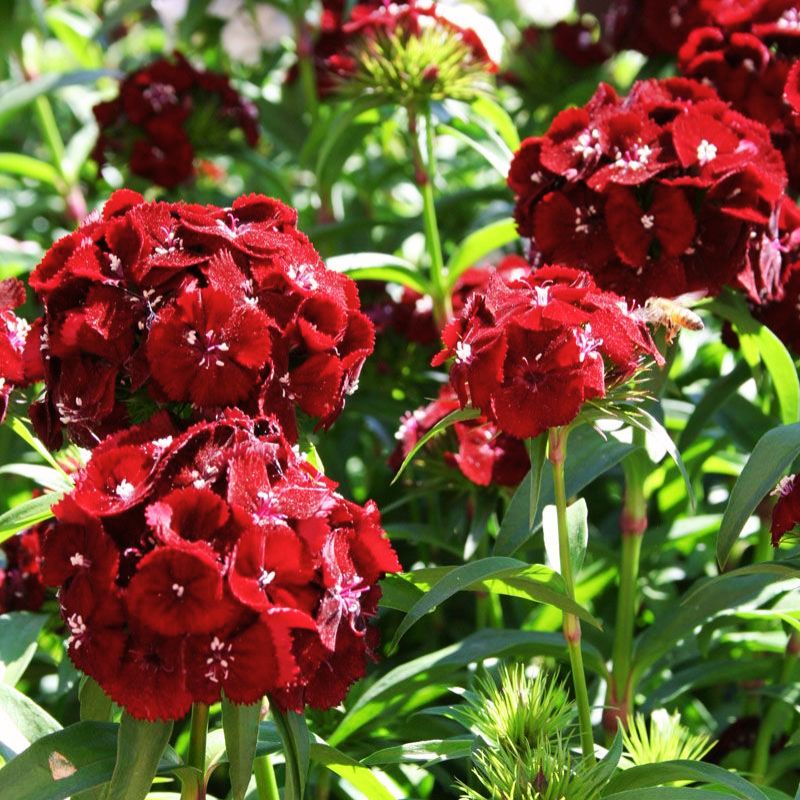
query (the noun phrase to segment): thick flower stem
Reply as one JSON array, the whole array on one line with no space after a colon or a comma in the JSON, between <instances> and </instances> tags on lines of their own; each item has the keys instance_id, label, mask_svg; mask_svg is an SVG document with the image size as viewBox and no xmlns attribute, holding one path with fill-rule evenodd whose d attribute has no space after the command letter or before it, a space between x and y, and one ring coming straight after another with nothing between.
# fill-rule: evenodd
<instances>
[{"instance_id":1,"label":"thick flower stem","mask_svg":"<svg viewBox=\"0 0 800 800\"><path fill-rule=\"evenodd\" d=\"M760 725L753 751L751 763L751 772L753 781L760 784L765 782L770 753L773 737L785 722L785 716L786 706L783 700L776 698L769 707ZM794 682L798 662L800 658L800 638L793 632L789 638L780 678L781 685L786 685Z\"/></svg>"},{"instance_id":2,"label":"thick flower stem","mask_svg":"<svg viewBox=\"0 0 800 800\"><path fill-rule=\"evenodd\" d=\"M209 707L205 704L196 702L192 706L189 746L187 760L188 765L198 770L201 774L201 787L200 791L204 794L206 747ZM201 796L198 800L203 800Z\"/></svg>"},{"instance_id":3,"label":"thick flower stem","mask_svg":"<svg viewBox=\"0 0 800 800\"><path fill-rule=\"evenodd\" d=\"M560 568L567 594L574 601L575 589L570 555L564 463L566 455L566 444L568 429L564 428L550 429L549 438L549 457L552 467L558 525ZM581 648L581 630L580 621L577 616L564 612L563 617L563 630L569 653L579 720L581 745L584 758L593 763L595 759L590 706Z\"/></svg>"},{"instance_id":4,"label":"thick flower stem","mask_svg":"<svg viewBox=\"0 0 800 800\"><path fill-rule=\"evenodd\" d=\"M281 800L276 777L270 756L266 755L255 759L254 763L254 767L257 790L257 795L259 800Z\"/></svg>"},{"instance_id":5,"label":"thick flower stem","mask_svg":"<svg viewBox=\"0 0 800 800\"><path fill-rule=\"evenodd\" d=\"M625 726L633 710L633 690L631 667L637 598L636 593L642 542L647 525L647 503L644 493L644 483L647 472L647 456L643 449L631 454L623 464L625 477L625 491L621 522L621 539L622 549L620 569L620 579L614 636L612 677L604 720L604 726L610 735L615 735L619 721ZM637 429L634 433L634 444L644 445L644 433Z\"/></svg>"},{"instance_id":6,"label":"thick flower stem","mask_svg":"<svg viewBox=\"0 0 800 800\"><path fill-rule=\"evenodd\" d=\"M426 148L425 155L421 149L417 113L409 108L409 127L415 172L415 179L419 187L423 202L423 224L430 269L431 291L434 307L434 314L437 324L443 325L452 314L452 302L445 285L445 271L439 230L435 207L434 189L435 163L435 145L430 108L424 114Z\"/></svg>"}]
</instances>

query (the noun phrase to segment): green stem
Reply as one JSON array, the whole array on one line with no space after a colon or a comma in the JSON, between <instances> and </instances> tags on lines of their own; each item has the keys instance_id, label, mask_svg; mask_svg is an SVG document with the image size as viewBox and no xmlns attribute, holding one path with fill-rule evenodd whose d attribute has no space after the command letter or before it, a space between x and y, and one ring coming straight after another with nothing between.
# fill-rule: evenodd
<instances>
[{"instance_id":1,"label":"green stem","mask_svg":"<svg viewBox=\"0 0 800 800\"><path fill-rule=\"evenodd\" d=\"M298 63L298 68L303 96L306 108L310 114L312 123L316 120L319 108L317 87L313 61L313 53L308 40L308 33L306 28L303 3L295 3L294 15L295 19L295 44Z\"/></svg>"},{"instance_id":2,"label":"green stem","mask_svg":"<svg viewBox=\"0 0 800 800\"><path fill-rule=\"evenodd\" d=\"M564 464L566 456L567 428L556 428L549 431L549 457L552 466L554 489L558 523L560 568L568 598L575 600L575 589L570 556ZM563 630L569 653L580 728L581 745L584 758L594 764L595 758L590 705L581 649L581 630L580 621L575 615L563 612Z\"/></svg>"},{"instance_id":3,"label":"green stem","mask_svg":"<svg viewBox=\"0 0 800 800\"><path fill-rule=\"evenodd\" d=\"M623 464L625 479L625 489L621 523L622 551L620 569L620 578L612 656L612 680L609 685L609 695L604 722L607 732L612 735L616 733L619 721L625 726L633 710L633 698L634 688L631 676L631 668L637 599L637 585L642 541L647 525L647 502L644 492L644 482L646 477L648 458L643 449L630 455ZM644 432L637 429L634 433L633 443L644 447Z\"/></svg>"},{"instance_id":4,"label":"green stem","mask_svg":"<svg viewBox=\"0 0 800 800\"><path fill-rule=\"evenodd\" d=\"M206 745L209 711L209 707L202 703L193 703L192 708L190 727L190 736L187 760L188 765L198 770L202 776L200 789L202 793L198 800L202 800L204 796Z\"/></svg>"},{"instance_id":5,"label":"green stem","mask_svg":"<svg viewBox=\"0 0 800 800\"><path fill-rule=\"evenodd\" d=\"M751 763L751 770L752 778L755 783L763 783L766 776L773 737L784 723L785 715L785 703L777 697L771 704L760 725L753 751ZM800 653L800 638L792 632L789 639L780 677L780 684L785 685L790 683L794 680Z\"/></svg>"},{"instance_id":6,"label":"green stem","mask_svg":"<svg viewBox=\"0 0 800 800\"><path fill-rule=\"evenodd\" d=\"M276 777L270 756L266 755L255 759L254 763L254 767L257 790L257 795L259 800L280 800L280 796Z\"/></svg>"},{"instance_id":7,"label":"green stem","mask_svg":"<svg viewBox=\"0 0 800 800\"><path fill-rule=\"evenodd\" d=\"M438 324L443 325L452 315L452 301L446 286L445 271L439 228L435 209L434 180L436 170L435 161L435 144L430 109L426 108L424 115L426 146L426 152L424 156L420 144L417 116L415 110L409 109L409 130L412 142L412 150L415 169L415 179L419 186L423 202L423 223L426 246L430 267L431 291L434 307L434 316Z\"/></svg>"}]
</instances>

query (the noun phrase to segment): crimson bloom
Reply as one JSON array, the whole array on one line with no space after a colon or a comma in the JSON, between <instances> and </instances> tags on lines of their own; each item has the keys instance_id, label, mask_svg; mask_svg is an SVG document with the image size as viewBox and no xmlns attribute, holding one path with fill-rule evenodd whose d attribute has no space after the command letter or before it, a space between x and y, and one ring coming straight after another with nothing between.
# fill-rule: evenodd
<instances>
[{"instance_id":1,"label":"crimson bloom","mask_svg":"<svg viewBox=\"0 0 800 800\"><path fill-rule=\"evenodd\" d=\"M705 85L684 79L637 82L625 99L603 84L585 107L561 111L544 136L527 139L515 156L507 179L516 196L515 214L521 235L531 238L531 263L560 263L591 272L599 285L638 302L652 296L674 297L689 292L718 293L725 284L741 289L755 304L766 300L775 290L777 273L772 255L778 242L777 217L786 182L786 169L764 126L737 113Z\"/></svg>"},{"instance_id":2,"label":"crimson bloom","mask_svg":"<svg viewBox=\"0 0 800 800\"><path fill-rule=\"evenodd\" d=\"M630 377L647 357L662 361L644 324L628 310L626 302L617 295L598 289L590 274L562 267L542 267L531 275L507 282L495 275L484 292L474 294L459 317L443 331L444 348L434 359L435 366L454 356L449 376L462 407L472 404L502 432L521 439L535 437L550 428L569 424L578 414L585 401L605 396L608 388Z\"/></svg>"},{"instance_id":3,"label":"crimson bloom","mask_svg":"<svg viewBox=\"0 0 800 800\"><path fill-rule=\"evenodd\" d=\"M482 417L474 419L457 422L452 426L456 447L454 451L446 449L443 456L445 463L460 470L469 481L480 486L516 486L530 470L530 461L523 442L498 430L497 426ZM405 414L395 435L398 443L390 459L390 466L395 470L399 469L404 459L426 433L449 414L459 409L460 405L457 395L448 384L441 388L438 398L425 406Z\"/></svg>"},{"instance_id":4,"label":"crimson bloom","mask_svg":"<svg viewBox=\"0 0 800 800\"><path fill-rule=\"evenodd\" d=\"M222 692L235 703L254 703L270 692L286 707L301 709L307 702L322 709L340 703L353 680L361 676L378 642L366 621L376 613L380 578L401 568L372 502L361 508L336 492L337 485L318 472L291 446L274 418L250 418L238 411L228 411L216 420L200 422L181 434L162 413L145 424L110 436L96 447L87 466L77 474L74 490L55 506L56 521L45 532L41 572L45 584L58 586L61 614L69 633L68 652L76 666L97 680L110 697L138 719L178 719L194 702L217 703Z\"/></svg>"},{"instance_id":5,"label":"crimson bloom","mask_svg":"<svg viewBox=\"0 0 800 800\"><path fill-rule=\"evenodd\" d=\"M94 152L95 159L102 165L110 154L122 156L128 162L131 172L163 187L172 188L191 179L195 174L196 153L225 147L233 131L239 130L249 146L254 147L259 137L256 108L234 90L226 76L195 69L183 55L176 53L171 60L159 59L124 77L116 99L95 105L94 114L100 128L100 134Z\"/></svg>"},{"instance_id":6,"label":"crimson bloom","mask_svg":"<svg viewBox=\"0 0 800 800\"><path fill-rule=\"evenodd\" d=\"M24 303L26 294L24 286L19 280L12 278L0 281L0 423L5 419L12 390L17 387L22 388L43 378L43 370L40 349L41 319L31 324L14 313L14 309Z\"/></svg>"},{"instance_id":7,"label":"crimson bloom","mask_svg":"<svg viewBox=\"0 0 800 800\"><path fill-rule=\"evenodd\" d=\"M176 203L146 203L139 194L122 189L111 196L102 214L93 216L81 228L54 243L29 280L44 304L45 397L30 410L40 438L56 447L64 427L76 442L91 447L104 436L165 407L182 416L211 416L220 408L236 405L251 414L277 414L289 436L294 436L296 406L328 426L341 411L346 395L355 390L362 366L373 347L373 326L361 311L356 285L344 275L328 271L310 241L296 229L296 211L275 200L259 195L240 196L229 209Z\"/></svg>"}]
</instances>

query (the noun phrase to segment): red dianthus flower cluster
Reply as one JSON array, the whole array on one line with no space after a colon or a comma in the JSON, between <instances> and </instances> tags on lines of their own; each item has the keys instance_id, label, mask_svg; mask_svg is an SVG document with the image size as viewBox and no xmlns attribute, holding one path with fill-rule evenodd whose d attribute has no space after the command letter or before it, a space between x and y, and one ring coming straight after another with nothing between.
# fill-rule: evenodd
<instances>
[{"instance_id":1,"label":"red dianthus flower cluster","mask_svg":"<svg viewBox=\"0 0 800 800\"><path fill-rule=\"evenodd\" d=\"M777 241L777 213L786 183L785 167L764 126L734 111L709 88L687 79L636 82L627 98L621 98L609 87L602 84L587 106L561 111L544 136L526 139L512 164L508 180L517 197L515 212L521 234L531 238L531 262L562 263L590 271L600 286L639 301L652 296L672 297L694 291L716 294L725 285L739 287L756 303L773 293L781 272Z\"/></svg>"},{"instance_id":2,"label":"red dianthus flower cluster","mask_svg":"<svg viewBox=\"0 0 800 800\"><path fill-rule=\"evenodd\" d=\"M26 294L24 284L13 278L0 281L0 424L5 419L12 390L27 386L42 378L42 364L39 346L40 320L32 325L14 313L14 309L24 303Z\"/></svg>"},{"instance_id":3,"label":"red dianthus flower cluster","mask_svg":"<svg viewBox=\"0 0 800 800\"><path fill-rule=\"evenodd\" d=\"M767 2L732 3L728 2L706 2L710 24L693 29L677 55L682 74L712 84L723 99L730 102L734 108L767 126L775 144L783 152L793 189L800 190L800 129L796 110L791 107L791 97L797 97L797 70L792 69L800 52L800 8L794 0L771 0Z\"/></svg>"},{"instance_id":4,"label":"red dianthus flower cluster","mask_svg":"<svg viewBox=\"0 0 800 800\"><path fill-rule=\"evenodd\" d=\"M44 304L45 397L30 409L39 437L54 448L60 443L62 425L80 445L93 446L102 436L145 418L163 406L190 416L212 416L221 408L234 405L251 414L276 415L290 439L296 437L295 405L327 425L339 414L346 394L354 389L364 360L372 350L374 337L372 323L360 312L357 285L346 276L328 271L309 240L296 229L296 211L275 200L255 194L238 198L229 209L178 203L145 203L139 194L123 190L111 196L101 215L90 219L73 233L55 242L29 280Z\"/></svg>"},{"instance_id":5,"label":"red dianthus flower cluster","mask_svg":"<svg viewBox=\"0 0 800 800\"><path fill-rule=\"evenodd\" d=\"M480 486L514 486L520 483L530 468L530 460L522 441L499 431L496 425L487 421L485 416L455 423L451 429L455 436L457 447L455 452L445 451L443 457L447 465L458 469L471 482ZM447 415L461 408L458 396L448 384L441 388L438 398L418 409L406 413L401 420L401 425L395 435L398 443L390 459L390 466L396 471L420 439Z\"/></svg>"},{"instance_id":6,"label":"red dianthus flower cluster","mask_svg":"<svg viewBox=\"0 0 800 800\"><path fill-rule=\"evenodd\" d=\"M632 376L647 357L662 361L643 322L628 310L627 303L617 295L598 289L590 274L564 267L546 266L526 277L508 282L494 275L483 293L474 293L460 317L447 326L443 334L445 348L434 358L434 366L455 355L449 375L462 407L469 404L479 409L500 431L522 439L537 436L550 428L568 424L576 417L585 401L605 396L607 388Z\"/></svg>"},{"instance_id":7,"label":"red dianthus flower cluster","mask_svg":"<svg viewBox=\"0 0 800 800\"><path fill-rule=\"evenodd\" d=\"M169 189L188 180L195 174L196 152L228 147L231 132L240 128L249 146L254 146L259 138L256 108L236 92L225 75L196 69L181 54L176 53L173 61L159 59L122 79L118 98L95 105L94 114L101 129L93 157L102 165L110 153L121 155L128 163L131 172Z\"/></svg>"},{"instance_id":8,"label":"red dianthus flower cluster","mask_svg":"<svg viewBox=\"0 0 800 800\"><path fill-rule=\"evenodd\" d=\"M362 676L378 634L365 623L376 611L381 576L399 569L398 561L380 526L380 515L372 502L362 507L340 497L335 485L295 452L272 418L254 419L230 410L213 422L200 422L180 435L165 414L158 414L144 426L111 436L95 449L91 460L77 477L75 489L54 508L58 523L47 532L43 547L42 575L47 584L59 587L61 613L70 633L68 653L77 667L97 680L110 697L138 719L175 719L185 714L192 702L215 703L223 692L234 703L251 704L271 692L284 707L301 709L305 703L324 709L341 702L351 682Z\"/></svg>"}]
</instances>

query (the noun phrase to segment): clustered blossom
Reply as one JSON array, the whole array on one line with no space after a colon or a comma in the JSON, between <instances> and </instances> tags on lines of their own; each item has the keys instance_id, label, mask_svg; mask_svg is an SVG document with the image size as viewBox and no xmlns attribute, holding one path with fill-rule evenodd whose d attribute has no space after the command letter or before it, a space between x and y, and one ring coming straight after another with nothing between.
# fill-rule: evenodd
<instances>
[{"instance_id":1,"label":"clustered blossom","mask_svg":"<svg viewBox=\"0 0 800 800\"><path fill-rule=\"evenodd\" d=\"M378 633L367 625L380 596L377 580L400 567L372 502L363 507L344 499L330 482L291 447L273 418L252 419L237 411L228 411L212 422L200 422L181 434L162 413L143 426L116 434L97 447L85 469L78 474L74 490L54 507L57 523L47 531L43 546L42 575L47 585L58 586L61 615L69 631L68 654L77 667L98 681L108 695L137 719L177 719L186 713L192 702L218 702L222 691L234 703L251 704L271 692L285 708L328 708L341 702L350 684L363 675Z\"/></svg>"},{"instance_id":2,"label":"clustered blossom","mask_svg":"<svg viewBox=\"0 0 800 800\"><path fill-rule=\"evenodd\" d=\"M449 429L455 435L456 452L447 449L443 454L443 460L448 466L456 468L470 481L479 486L514 486L520 483L530 468L530 460L522 441L499 431L497 427L484 417L457 422ZM392 469L397 470L420 439L447 415L461 408L458 396L448 384L441 389L437 398L425 406L405 414L395 435L398 443L390 459Z\"/></svg>"},{"instance_id":3,"label":"clustered blossom","mask_svg":"<svg viewBox=\"0 0 800 800\"><path fill-rule=\"evenodd\" d=\"M773 546L777 547L784 536L792 531L800 525L800 480L796 474L784 479L776 488L773 494L777 495L777 502L773 509L771 524L771 534Z\"/></svg>"},{"instance_id":4,"label":"clustered blossom","mask_svg":"<svg viewBox=\"0 0 800 800\"><path fill-rule=\"evenodd\" d=\"M41 575L41 543L47 530L54 525L49 521L11 537L0 546L3 562L0 566L0 613L23 610L36 611L41 607L45 599L46 590Z\"/></svg>"},{"instance_id":5,"label":"clustered blossom","mask_svg":"<svg viewBox=\"0 0 800 800\"><path fill-rule=\"evenodd\" d=\"M15 388L23 388L42 379L42 365L39 350L39 332L41 323L37 322L32 325L14 313L14 309L24 303L26 294L24 285L18 280L12 278L0 281L0 424L5 419L11 394Z\"/></svg>"},{"instance_id":6,"label":"clustered blossom","mask_svg":"<svg viewBox=\"0 0 800 800\"><path fill-rule=\"evenodd\" d=\"M800 189L800 127L792 101L797 89L797 57L800 53L800 6L793 0L771 0L771 2L749 2L734 10L729 3L707 3L711 10L709 24L693 29L678 53L679 68L684 75L702 80L715 87L723 99L730 102L734 108L767 126L775 144L784 156L792 187L796 191Z\"/></svg>"},{"instance_id":7,"label":"clustered blossom","mask_svg":"<svg viewBox=\"0 0 800 800\"><path fill-rule=\"evenodd\" d=\"M399 292L391 294L387 291L381 300L371 305L367 310L378 331L395 330L406 339L425 345L439 343L440 330L433 317L433 302L430 296L421 294L407 287L402 287ZM522 256L511 255L501 258L496 266L489 264L470 267L460 275L453 289L451 300L454 315L458 315L473 292L482 290L488 282L491 275L496 272L509 279L530 272L530 265Z\"/></svg>"},{"instance_id":8,"label":"clustered blossom","mask_svg":"<svg viewBox=\"0 0 800 800\"><path fill-rule=\"evenodd\" d=\"M195 175L197 153L228 148L233 131L239 130L249 147L255 146L259 137L256 107L236 92L225 75L196 69L181 54L176 53L172 60L160 59L126 76L121 82L119 95L113 100L98 104L93 110L101 131L94 152L94 158L101 164L107 162L109 154L119 155L127 162L132 173L169 189L187 181Z\"/></svg>"},{"instance_id":9,"label":"clustered blossom","mask_svg":"<svg viewBox=\"0 0 800 800\"><path fill-rule=\"evenodd\" d=\"M531 275L509 281L493 275L484 293L474 293L460 316L444 329L444 348L433 361L435 366L454 356L449 376L462 407L470 404L476 408L502 432L521 439L534 437L553 427L569 424L578 414L584 402L605 396L607 389L631 377L647 358L662 361L644 324L618 295L598 289L590 274L564 267L543 266Z\"/></svg>"},{"instance_id":10,"label":"clustered blossom","mask_svg":"<svg viewBox=\"0 0 800 800\"><path fill-rule=\"evenodd\" d=\"M497 66L480 35L446 6L432 2L391 3L379 0L369 0L354 5L347 14L342 0L325 0L323 11L321 32L312 48L320 92L324 94L357 84L370 91L383 91L399 102L424 96L436 98L469 96L487 73L496 73Z\"/></svg>"},{"instance_id":11,"label":"clustered blossom","mask_svg":"<svg viewBox=\"0 0 800 800\"><path fill-rule=\"evenodd\" d=\"M166 407L182 418L211 417L221 409L233 405L253 415L276 415L290 439L296 437L295 406L328 426L340 412L346 395L355 389L362 365L374 346L373 324L360 312L357 285L346 276L327 270L311 243L296 227L297 212L278 201L257 194L239 197L230 208L161 202L145 203L139 194L124 189L113 194L102 212L54 244L29 279L45 307L42 347L45 359L46 396L30 408L38 436L54 448L59 445L63 427L77 443L91 447L107 434L147 418L155 409Z\"/></svg>"},{"instance_id":12,"label":"clustered blossom","mask_svg":"<svg viewBox=\"0 0 800 800\"><path fill-rule=\"evenodd\" d=\"M525 139L512 164L508 181L516 196L515 215L522 235L531 239L531 263L563 263L591 272L600 286L639 301L652 296L674 297L687 292L718 293L725 284L740 289L756 304L773 294L781 276L777 224L778 212L787 179L781 154L772 146L767 128L731 109L712 89L692 80L676 78L637 82L624 99L603 83L586 106L561 111L543 136Z\"/></svg>"}]
</instances>

